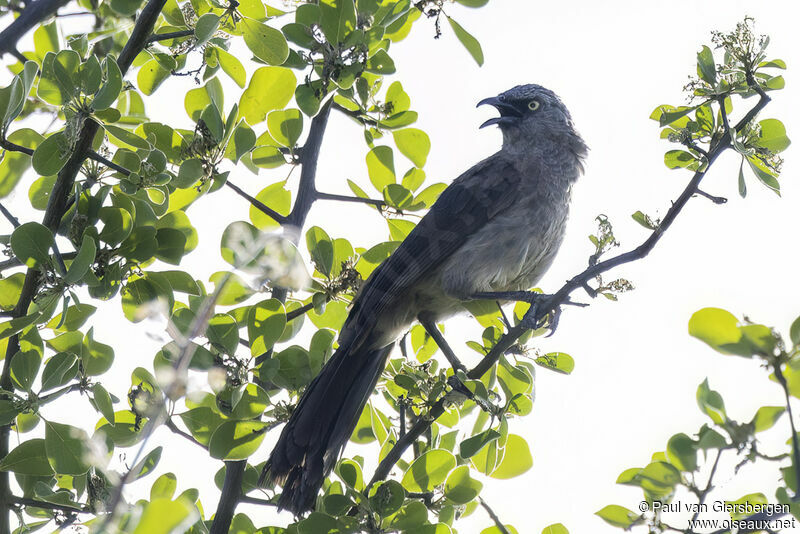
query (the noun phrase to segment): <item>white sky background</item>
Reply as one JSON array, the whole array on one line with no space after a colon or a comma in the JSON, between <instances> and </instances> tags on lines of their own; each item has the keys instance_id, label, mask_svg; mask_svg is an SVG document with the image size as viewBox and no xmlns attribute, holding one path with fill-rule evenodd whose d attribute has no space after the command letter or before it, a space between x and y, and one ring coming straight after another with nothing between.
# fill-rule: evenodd
<instances>
[{"instance_id":1,"label":"white sky background","mask_svg":"<svg viewBox=\"0 0 800 534\"><path fill-rule=\"evenodd\" d=\"M782 393L753 361L719 355L686 334L690 315L704 306L718 306L786 332L799 312L796 235L799 226L796 144L786 150L781 199L748 176L748 197L742 200L737 193L738 156L725 154L702 184L704 191L730 199L721 207L701 198L694 198L649 257L608 274L608 281L621 275L637 286L614 303L600 297L587 309L566 308L556 335L534 345L544 351L566 351L577 360L571 377L539 369L533 414L511 423L511 431L525 436L531 446L535 465L527 474L510 481L485 480L484 496L503 520L523 532L538 532L551 523L562 522L573 532L619 532L592 514L609 503L637 510L641 491L613 483L624 468L645 466L675 432L695 433L707 419L695 405L696 386L706 377L724 397L730 417L748 422L759 405L782 405ZM729 31L747 14L756 18L756 31L772 36L768 57L787 60L786 85L760 118L779 117L797 141L800 54L795 3L786 1L561 2L554 4L521 0L494 0L482 10L447 5L447 12L480 40L487 60L479 69L442 20L443 38L434 41L433 21L418 21L409 38L390 49L399 71L386 82L400 78L433 145L425 170L430 181L449 181L500 146L499 131L477 127L495 111L474 106L477 101L521 83L538 83L557 91L571 111L577 126L591 148L586 175L576 185L568 233L556 262L539 286L550 292L584 268L592 247L585 236L596 231L595 215L608 214L624 252L640 243L648 233L629 217L636 209L661 218L691 176L688 171L670 171L662 164L663 152L676 147L658 138L659 127L647 117L658 104L685 104L684 83L695 68L695 54L715 30ZM248 204L226 189L196 203L187 211L200 236L200 247L187 258L187 269L204 277L226 267L219 257L219 236L230 221L247 219ZM318 189L348 194L345 178L353 179L369 190L360 128L334 112L318 165ZM114 345L119 374L108 382L118 396L128 389L130 368L150 365L160 343L143 336L142 326L125 322L117 299L92 318L98 340ZM354 246L367 246L388 238L387 225L368 207L322 201L314 206L307 225L322 225L332 237L347 237ZM161 430L157 439L168 443L158 470L178 473L179 490L200 487L207 516L216 504L216 490L211 486L205 453ZM744 469L734 481L723 464L714 498L737 499L746 493L762 491L775 503L776 469ZM146 104L150 119L191 128L184 110L171 99L188 89L186 78L168 81ZM468 319L448 322L447 336L466 360L471 352L458 339L479 339L480 333ZM89 406L75 395L47 412L91 429L94 423L79 419ZM258 178L241 167L231 174L232 181L254 194L277 179L263 172ZM41 219L26 207L26 181L7 205L24 221ZM492 523L480 509L461 524L460 533L476 532ZM788 423L782 418L771 450L789 436ZM149 491L152 475L130 490L132 500ZM276 431L251 460L258 462L269 453ZM151 334L163 337L163 323L143 323ZM261 524L264 508L240 507ZM667 514L665 519L682 528L686 526L682 515ZM398 153L395 161L400 174L410 165ZM228 109L239 93L227 93ZM578 301L590 301L587 295L575 292ZM735 118L747 107L737 106Z\"/></svg>"}]
</instances>

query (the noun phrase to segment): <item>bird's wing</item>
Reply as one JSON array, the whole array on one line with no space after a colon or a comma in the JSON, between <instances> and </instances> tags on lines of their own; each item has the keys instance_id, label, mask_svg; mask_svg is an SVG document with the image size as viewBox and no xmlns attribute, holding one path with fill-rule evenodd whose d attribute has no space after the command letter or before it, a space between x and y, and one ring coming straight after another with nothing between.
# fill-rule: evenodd
<instances>
[{"instance_id":1,"label":"bird's wing","mask_svg":"<svg viewBox=\"0 0 800 534\"><path fill-rule=\"evenodd\" d=\"M429 211L400 245L372 274L365 284L354 304L344 329L350 330L352 334L368 332L378 316L386 305L402 295L428 273L440 265L458 249L473 234L499 213L513 203L518 194L519 184L523 178L518 170L500 152L470 168L445 189Z\"/></svg>"}]
</instances>

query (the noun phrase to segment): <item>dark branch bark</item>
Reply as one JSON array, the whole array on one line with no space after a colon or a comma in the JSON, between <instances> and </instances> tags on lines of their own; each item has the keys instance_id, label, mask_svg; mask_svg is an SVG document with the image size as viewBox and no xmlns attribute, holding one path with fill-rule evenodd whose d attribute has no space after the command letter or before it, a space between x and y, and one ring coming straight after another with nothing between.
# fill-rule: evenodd
<instances>
[{"instance_id":1,"label":"dark branch bark","mask_svg":"<svg viewBox=\"0 0 800 534\"><path fill-rule=\"evenodd\" d=\"M6 53L10 53L22 63L27 59L17 50L16 46L18 42L25 34L43 21L57 12L57 10L69 3L69 0L31 0L26 6L18 18L17 18L8 26L0 32L0 56Z\"/></svg>"},{"instance_id":2,"label":"dark branch bark","mask_svg":"<svg viewBox=\"0 0 800 534\"><path fill-rule=\"evenodd\" d=\"M52 510L57 510L69 513L87 513L87 511L82 508L65 505L56 504L23 497L12 496L10 499L14 503L25 506L29 506Z\"/></svg>"},{"instance_id":3,"label":"dark branch bark","mask_svg":"<svg viewBox=\"0 0 800 534\"><path fill-rule=\"evenodd\" d=\"M708 170L720 154L732 146L729 128L709 152L706 168L696 172L682 193L671 207L657 229L640 245L632 250L591 266L581 273L571 279L545 301L531 308L528 313L534 313L528 324L536 324L547 315L569 300L569 296L575 289L582 288L598 275L624 264L646 257L669 228L688 202L698 191L698 187ZM442 396L430 409L428 413L418 419L405 436L400 439L379 464L370 482L370 486L386 477L408 447L418 439L445 410L446 396ZM499 359L528 329L520 324L511 328L490 351L467 375L472 379L479 379L494 366ZM763 109L770 99L756 83L751 82L761 98L759 102L736 124L735 131L739 132L747 124Z\"/></svg>"},{"instance_id":4,"label":"dark branch bark","mask_svg":"<svg viewBox=\"0 0 800 534\"><path fill-rule=\"evenodd\" d=\"M14 228L20 226L19 220L0 202L0 211L7 220L11 223Z\"/></svg>"},{"instance_id":5,"label":"dark branch bark","mask_svg":"<svg viewBox=\"0 0 800 534\"><path fill-rule=\"evenodd\" d=\"M331 97L322 107L312 121L307 139L303 149L301 160L302 166L297 198L290 214L286 223L297 228L302 228L308 213L317 195L315 183L317 164L322 141L327 124L333 99Z\"/></svg>"},{"instance_id":6,"label":"dark branch bark","mask_svg":"<svg viewBox=\"0 0 800 534\"><path fill-rule=\"evenodd\" d=\"M484 499L478 496L478 500L480 504L484 509L495 524L495 525L501 534L510 534L503 523L490 506L486 503Z\"/></svg>"},{"instance_id":7,"label":"dark branch bark","mask_svg":"<svg viewBox=\"0 0 800 534\"><path fill-rule=\"evenodd\" d=\"M379 122L360 112L350 110L338 104L334 103L333 106L336 110L364 124L368 124L372 126L376 126Z\"/></svg>"},{"instance_id":8,"label":"dark branch bark","mask_svg":"<svg viewBox=\"0 0 800 534\"><path fill-rule=\"evenodd\" d=\"M247 200L255 207L272 218L281 225L286 224L287 220L287 217L280 214L248 194L237 186L233 184L229 179L224 183L239 195Z\"/></svg>"},{"instance_id":9,"label":"dark branch bark","mask_svg":"<svg viewBox=\"0 0 800 534\"><path fill-rule=\"evenodd\" d=\"M148 37L147 42L149 43L178 38L190 36L194 35L194 30L188 29L190 30L186 30L157 34L153 34Z\"/></svg>"},{"instance_id":10,"label":"dark branch bark","mask_svg":"<svg viewBox=\"0 0 800 534\"><path fill-rule=\"evenodd\" d=\"M385 202L381 200L367 198L348 196L328 193L316 192L316 198L323 200L330 200L348 202L369 204L381 208L386 206Z\"/></svg>"}]
</instances>

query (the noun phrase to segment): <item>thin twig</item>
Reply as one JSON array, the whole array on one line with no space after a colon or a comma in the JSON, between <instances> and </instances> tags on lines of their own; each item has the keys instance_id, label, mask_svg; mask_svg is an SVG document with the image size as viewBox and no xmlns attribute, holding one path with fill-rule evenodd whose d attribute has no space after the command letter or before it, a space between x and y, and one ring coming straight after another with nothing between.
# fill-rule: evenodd
<instances>
[{"instance_id":1,"label":"thin twig","mask_svg":"<svg viewBox=\"0 0 800 534\"><path fill-rule=\"evenodd\" d=\"M377 120L373 119L367 115L360 112L351 110L344 107L336 103L334 103L332 108L364 124L368 124L372 126L376 126L379 122Z\"/></svg>"},{"instance_id":2,"label":"thin twig","mask_svg":"<svg viewBox=\"0 0 800 534\"><path fill-rule=\"evenodd\" d=\"M267 500L248 496L244 495L238 500L242 503L266 506L276 507L276 504Z\"/></svg>"},{"instance_id":3,"label":"thin twig","mask_svg":"<svg viewBox=\"0 0 800 534\"><path fill-rule=\"evenodd\" d=\"M381 200L366 198L342 195L318 192L316 192L316 198L323 200L328 200L368 204L380 208L386 207L386 202Z\"/></svg>"},{"instance_id":4,"label":"thin twig","mask_svg":"<svg viewBox=\"0 0 800 534\"><path fill-rule=\"evenodd\" d=\"M207 446L204 445L195 439L194 437L180 429L174 422L170 417L165 423L165 426L174 433L207 450Z\"/></svg>"},{"instance_id":5,"label":"thin twig","mask_svg":"<svg viewBox=\"0 0 800 534\"><path fill-rule=\"evenodd\" d=\"M15 229L20 226L19 220L1 203L0 204L0 211L12 225Z\"/></svg>"},{"instance_id":6,"label":"thin twig","mask_svg":"<svg viewBox=\"0 0 800 534\"><path fill-rule=\"evenodd\" d=\"M195 32L191 29L185 30L150 35L147 40L148 43L156 42L164 40L174 39L184 37L192 36Z\"/></svg>"},{"instance_id":7,"label":"thin twig","mask_svg":"<svg viewBox=\"0 0 800 534\"><path fill-rule=\"evenodd\" d=\"M478 497L478 501L487 513L492 520L494 521L495 525L501 534L510 534L500 519L492 509L485 501L482 497Z\"/></svg>"},{"instance_id":8,"label":"thin twig","mask_svg":"<svg viewBox=\"0 0 800 534\"><path fill-rule=\"evenodd\" d=\"M724 204L728 202L727 198L712 195L700 189L697 189L696 194L704 197L708 199L715 204L719 205Z\"/></svg>"},{"instance_id":9,"label":"thin twig","mask_svg":"<svg viewBox=\"0 0 800 534\"><path fill-rule=\"evenodd\" d=\"M57 510L69 513L89 513L88 511L80 507L74 507L72 506L47 502L24 497L11 496L9 500L14 503L24 506L29 506L52 510Z\"/></svg>"},{"instance_id":10,"label":"thin twig","mask_svg":"<svg viewBox=\"0 0 800 534\"><path fill-rule=\"evenodd\" d=\"M277 222L282 225L287 222L287 217L270 208L260 201L245 192L229 180L224 183L239 195L247 200L255 207L272 218Z\"/></svg>"}]
</instances>

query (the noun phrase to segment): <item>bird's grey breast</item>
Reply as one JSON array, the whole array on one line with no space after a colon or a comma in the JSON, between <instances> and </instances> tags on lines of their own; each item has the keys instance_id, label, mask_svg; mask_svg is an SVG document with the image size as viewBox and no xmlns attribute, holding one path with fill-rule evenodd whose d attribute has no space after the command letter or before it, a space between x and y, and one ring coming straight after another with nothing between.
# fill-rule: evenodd
<instances>
[{"instance_id":1,"label":"bird's grey breast","mask_svg":"<svg viewBox=\"0 0 800 534\"><path fill-rule=\"evenodd\" d=\"M563 239L568 211L572 184L580 173L579 161L572 155L560 151L544 153L534 149L522 160L518 160L515 165L522 176L518 190L509 193L515 195L515 200L509 207L469 238L459 250L442 266L440 282L444 294L463 300L478 292L526 290L533 286L550 266Z\"/></svg>"}]
</instances>

